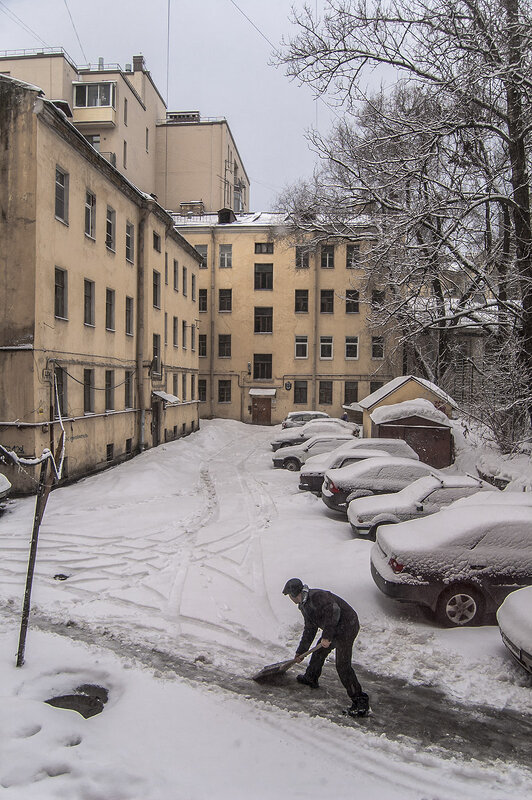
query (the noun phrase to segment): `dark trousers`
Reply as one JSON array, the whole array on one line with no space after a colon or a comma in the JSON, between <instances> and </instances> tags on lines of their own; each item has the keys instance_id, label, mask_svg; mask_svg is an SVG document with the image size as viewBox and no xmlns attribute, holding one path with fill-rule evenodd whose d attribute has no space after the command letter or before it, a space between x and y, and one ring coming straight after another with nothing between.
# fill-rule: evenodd
<instances>
[{"instance_id":1,"label":"dark trousers","mask_svg":"<svg viewBox=\"0 0 532 800\"><path fill-rule=\"evenodd\" d=\"M362 689L351 663L353 645L359 630L358 624L345 633L342 637L336 640L327 648L322 648L312 654L308 667L305 674L309 678L317 681L321 674L324 663L330 652L334 649L336 650L335 657L337 673L349 697L353 699L362 693Z\"/></svg>"}]
</instances>

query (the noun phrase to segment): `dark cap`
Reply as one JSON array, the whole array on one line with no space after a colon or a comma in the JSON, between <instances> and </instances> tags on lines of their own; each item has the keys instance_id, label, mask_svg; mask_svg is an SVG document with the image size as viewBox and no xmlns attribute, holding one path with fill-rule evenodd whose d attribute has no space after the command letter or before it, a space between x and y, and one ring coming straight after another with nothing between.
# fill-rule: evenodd
<instances>
[{"instance_id":1,"label":"dark cap","mask_svg":"<svg viewBox=\"0 0 532 800\"><path fill-rule=\"evenodd\" d=\"M290 595L291 597L295 597L300 594L303 589L304 583L298 578L290 578L286 583L283 590L283 595Z\"/></svg>"}]
</instances>

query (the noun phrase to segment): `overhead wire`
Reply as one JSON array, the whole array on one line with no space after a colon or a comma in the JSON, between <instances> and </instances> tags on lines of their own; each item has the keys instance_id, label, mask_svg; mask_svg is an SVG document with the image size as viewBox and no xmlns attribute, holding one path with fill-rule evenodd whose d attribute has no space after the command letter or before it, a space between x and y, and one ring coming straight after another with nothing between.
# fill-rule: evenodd
<instances>
[{"instance_id":1,"label":"overhead wire","mask_svg":"<svg viewBox=\"0 0 532 800\"><path fill-rule=\"evenodd\" d=\"M46 42L34 31L19 17L0 0L0 10L14 22L24 29L28 33L38 39L46 48L51 46Z\"/></svg>"},{"instance_id":2,"label":"overhead wire","mask_svg":"<svg viewBox=\"0 0 532 800\"><path fill-rule=\"evenodd\" d=\"M64 0L65 6L67 10L70 20L80 47L81 51L86 63L88 63L88 59L85 53L77 30L71 13L68 5L67 0Z\"/></svg>"}]
</instances>

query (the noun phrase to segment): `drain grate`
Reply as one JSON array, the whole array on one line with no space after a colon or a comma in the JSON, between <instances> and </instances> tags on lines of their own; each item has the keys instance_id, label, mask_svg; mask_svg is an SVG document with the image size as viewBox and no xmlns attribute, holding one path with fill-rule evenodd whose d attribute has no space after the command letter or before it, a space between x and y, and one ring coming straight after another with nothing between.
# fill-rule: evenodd
<instances>
[{"instance_id":1,"label":"drain grate","mask_svg":"<svg viewBox=\"0 0 532 800\"><path fill-rule=\"evenodd\" d=\"M59 708L73 710L79 713L85 718L89 718L102 712L105 704L108 699L108 690L104 687L96 685L84 684L77 687L72 694L58 696L44 701L50 705Z\"/></svg>"}]
</instances>

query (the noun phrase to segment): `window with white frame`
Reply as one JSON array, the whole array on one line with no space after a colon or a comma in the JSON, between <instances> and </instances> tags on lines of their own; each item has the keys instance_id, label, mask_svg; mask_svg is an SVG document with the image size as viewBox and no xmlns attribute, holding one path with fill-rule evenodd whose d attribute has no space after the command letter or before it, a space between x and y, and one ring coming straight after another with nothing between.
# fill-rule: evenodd
<instances>
[{"instance_id":1,"label":"window with white frame","mask_svg":"<svg viewBox=\"0 0 532 800\"><path fill-rule=\"evenodd\" d=\"M96 210L96 198L94 194L87 190L86 192L85 205L85 235L93 239L95 238Z\"/></svg>"},{"instance_id":2,"label":"window with white frame","mask_svg":"<svg viewBox=\"0 0 532 800\"><path fill-rule=\"evenodd\" d=\"M116 243L116 213L114 209L108 206L106 214L106 246L110 251L115 251Z\"/></svg>"},{"instance_id":3,"label":"window with white frame","mask_svg":"<svg viewBox=\"0 0 532 800\"><path fill-rule=\"evenodd\" d=\"M321 269L330 269L334 268L334 245L321 245Z\"/></svg>"},{"instance_id":4,"label":"window with white frame","mask_svg":"<svg viewBox=\"0 0 532 800\"><path fill-rule=\"evenodd\" d=\"M102 82L98 83L75 84L74 103L75 107L79 108L86 107L111 107L116 108L115 102L116 96L116 82Z\"/></svg>"},{"instance_id":5,"label":"window with white frame","mask_svg":"<svg viewBox=\"0 0 532 800\"><path fill-rule=\"evenodd\" d=\"M134 225L130 222L126 222L126 233L125 242L126 256L126 260L133 263L134 259Z\"/></svg>"},{"instance_id":6,"label":"window with white frame","mask_svg":"<svg viewBox=\"0 0 532 800\"><path fill-rule=\"evenodd\" d=\"M308 358L308 336L304 335L295 335L295 359L304 359Z\"/></svg>"},{"instance_id":7,"label":"window with white frame","mask_svg":"<svg viewBox=\"0 0 532 800\"><path fill-rule=\"evenodd\" d=\"M320 336L320 359L324 359L329 360L333 358L333 336Z\"/></svg>"},{"instance_id":8,"label":"window with white frame","mask_svg":"<svg viewBox=\"0 0 532 800\"><path fill-rule=\"evenodd\" d=\"M199 244L194 246L201 257L201 261L199 264L199 269L206 269L208 266L207 260L208 254L208 245L203 244Z\"/></svg>"},{"instance_id":9,"label":"window with white frame","mask_svg":"<svg viewBox=\"0 0 532 800\"><path fill-rule=\"evenodd\" d=\"M359 355L359 351L358 349L359 343L358 336L345 336L345 356L346 360L351 360L358 359Z\"/></svg>"},{"instance_id":10,"label":"window with white frame","mask_svg":"<svg viewBox=\"0 0 532 800\"><path fill-rule=\"evenodd\" d=\"M232 244L219 244L219 268L232 268Z\"/></svg>"}]
</instances>

